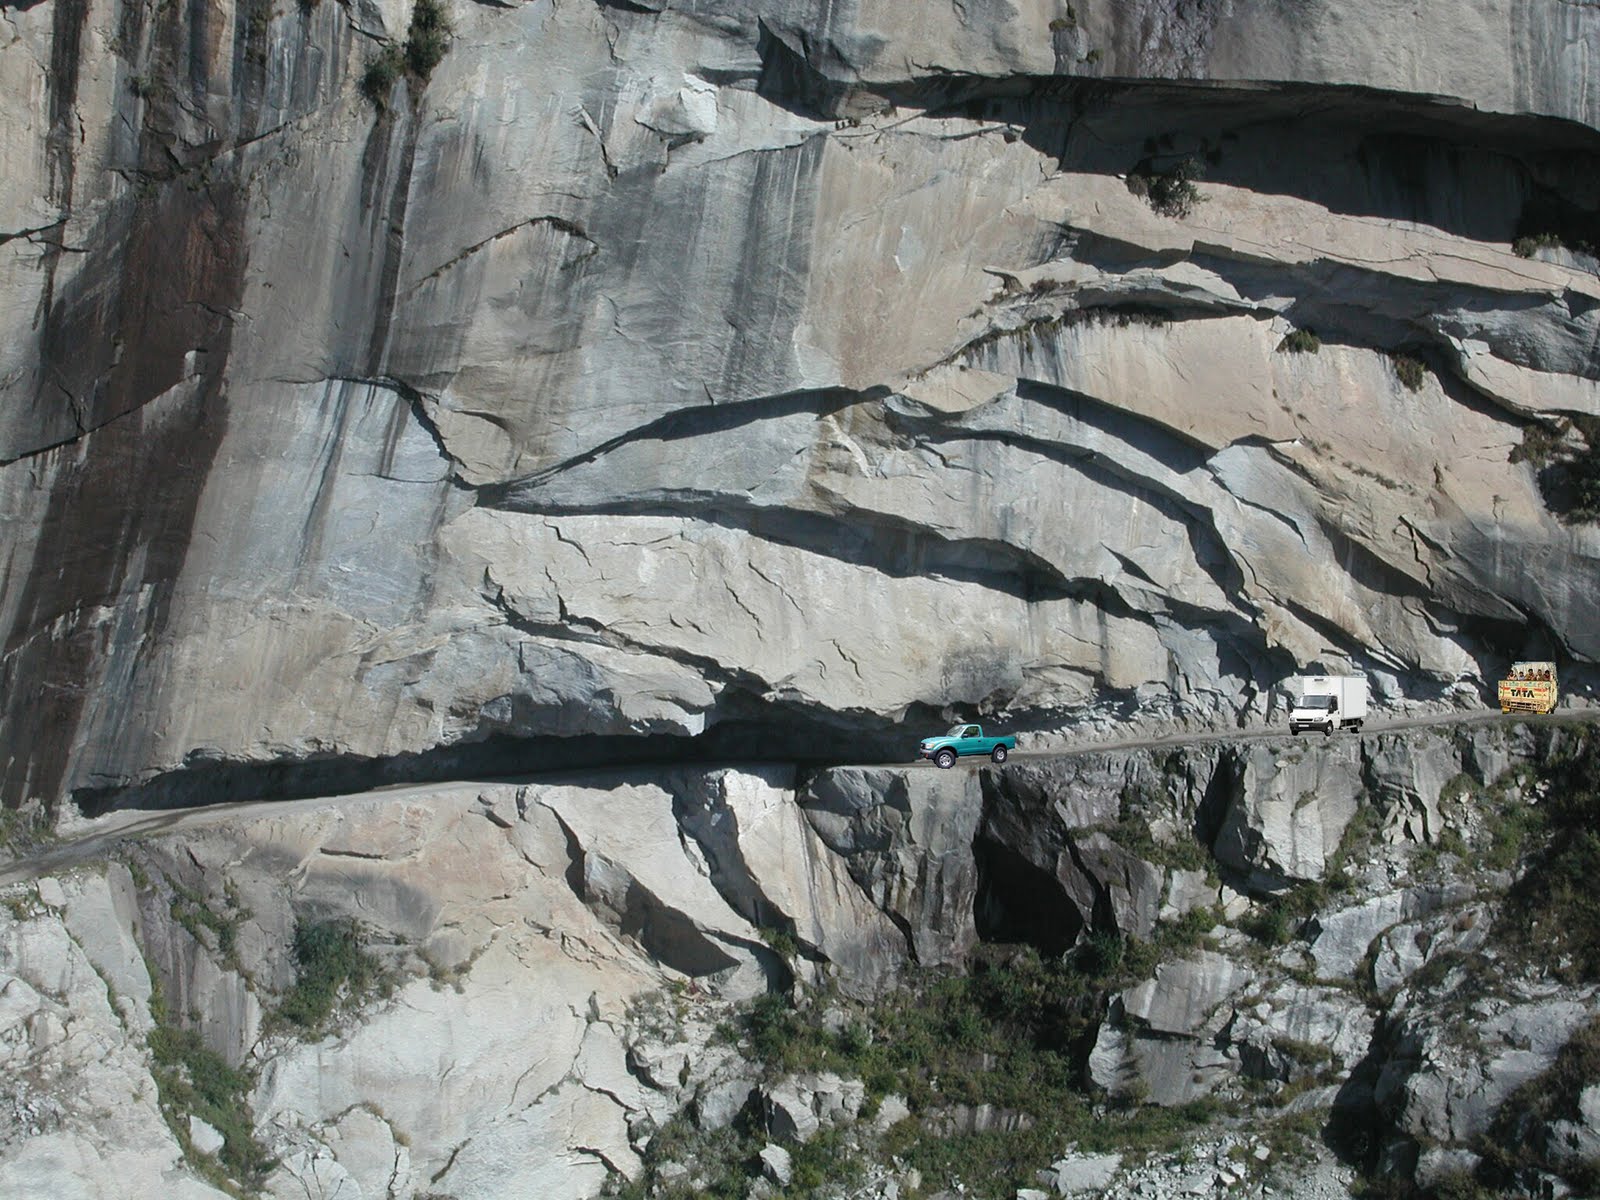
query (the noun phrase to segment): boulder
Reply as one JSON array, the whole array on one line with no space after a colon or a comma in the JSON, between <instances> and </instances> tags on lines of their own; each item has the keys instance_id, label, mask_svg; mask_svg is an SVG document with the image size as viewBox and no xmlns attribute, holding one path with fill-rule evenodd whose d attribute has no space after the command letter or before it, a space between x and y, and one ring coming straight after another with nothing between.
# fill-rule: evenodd
<instances>
[{"instance_id":1,"label":"boulder","mask_svg":"<svg viewBox=\"0 0 1600 1200\"><path fill-rule=\"evenodd\" d=\"M697 1097L694 1106L694 1115L697 1126L706 1130L718 1130L731 1125L749 1104L756 1091L756 1080L739 1078L710 1085L703 1089Z\"/></svg>"},{"instance_id":2,"label":"boulder","mask_svg":"<svg viewBox=\"0 0 1600 1200\"><path fill-rule=\"evenodd\" d=\"M1098 1155L1070 1155L1055 1161L1049 1168L1038 1172L1038 1180L1058 1196L1074 1196L1101 1192L1110 1186L1121 1166L1121 1156L1116 1154Z\"/></svg>"},{"instance_id":3,"label":"boulder","mask_svg":"<svg viewBox=\"0 0 1600 1200\"><path fill-rule=\"evenodd\" d=\"M225 1145L225 1140L220 1132L199 1117L191 1115L188 1121L188 1130L191 1143L197 1152L204 1155L217 1155Z\"/></svg>"},{"instance_id":4,"label":"boulder","mask_svg":"<svg viewBox=\"0 0 1600 1200\"><path fill-rule=\"evenodd\" d=\"M1122 1005L1127 1017L1154 1032L1166 1034L1194 1035L1204 1028L1220 1004L1240 991L1252 981L1253 973L1226 956L1210 951L1200 951L1195 957L1162 964L1157 968L1155 977L1122 993Z\"/></svg>"},{"instance_id":5,"label":"boulder","mask_svg":"<svg viewBox=\"0 0 1600 1200\"><path fill-rule=\"evenodd\" d=\"M779 1145L769 1144L762 1148L758 1155L763 1177L779 1187L787 1187L793 1179L792 1159L788 1150Z\"/></svg>"},{"instance_id":6,"label":"boulder","mask_svg":"<svg viewBox=\"0 0 1600 1200\"><path fill-rule=\"evenodd\" d=\"M769 1135L780 1142L806 1143L821 1129L821 1122L813 1106L813 1092L796 1080L787 1080L764 1089L762 1100L765 1114L765 1126Z\"/></svg>"},{"instance_id":7,"label":"boulder","mask_svg":"<svg viewBox=\"0 0 1600 1200\"><path fill-rule=\"evenodd\" d=\"M1307 929L1317 977L1323 980L1349 979L1366 956L1373 941L1380 934L1401 922L1430 914L1442 908L1461 904L1473 895L1473 886L1462 881L1409 888L1372 897L1358 904L1327 913L1319 913L1308 922ZM1398 959L1394 968L1386 965L1385 970L1398 969Z\"/></svg>"},{"instance_id":8,"label":"boulder","mask_svg":"<svg viewBox=\"0 0 1600 1200\"><path fill-rule=\"evenodd\" d=\"M1407 735L1385 734L1363 741L1364 773L1372 798L1385 809L1384 835L1388 840L1424 843L1436 840L1444 828L1438 805L1441 790L1462 771L1461 755L1453 741L1440 734L1409 730Z\"/></svg>"}]
</instances>

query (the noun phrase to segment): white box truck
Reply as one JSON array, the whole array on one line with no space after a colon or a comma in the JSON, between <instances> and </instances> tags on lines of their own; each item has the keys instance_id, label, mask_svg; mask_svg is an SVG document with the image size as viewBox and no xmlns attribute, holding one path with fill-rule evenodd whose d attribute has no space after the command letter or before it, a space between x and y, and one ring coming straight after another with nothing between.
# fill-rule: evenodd
<instances>
[{"instance_id":1,"label":"white box truck","mask_svg":"<svg viewBox=\"0 0 1600 1200\"><path fill-rule=\"evenodd\" d=\"M1356 676L1309 676L1290 681L1290 690L1293 696L1289 718L1290 732L1295 735L1306 729L1321 729L1326 736L1336 729L1360 729L1367 714L1368 704L1368 686L1365 678Z\"/></svg>"}]
</instances>

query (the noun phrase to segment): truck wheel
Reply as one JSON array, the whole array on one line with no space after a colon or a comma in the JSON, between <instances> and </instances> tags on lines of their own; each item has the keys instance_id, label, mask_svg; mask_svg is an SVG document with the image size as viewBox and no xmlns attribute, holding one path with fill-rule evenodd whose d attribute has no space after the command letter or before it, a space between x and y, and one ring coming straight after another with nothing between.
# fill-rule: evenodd
<instances>
[{"instance_id":1,"label":"truck wheel","mask_svg":"<svg viewBox=\"0 0 1600 1200\"><path fill-rule=\"evenodd\" d=\"M996 764L1001 764L1005 762L1007 758L1007 749L1003 746L998 745L993 748L991 755L992 761Z\"/></svg>"},{"instance_id":2,"label":"truck wheel","mask_svg":"<svg viewBox=\"0 0 1600 1200\"><path fill-rule=\"evenodd\" d=\"M934 760L937 766L942 769L948 769L953 767L956 761L956 755L954 751L947 748L939 750L935 755Z\"/></svg>"}]
</instances>

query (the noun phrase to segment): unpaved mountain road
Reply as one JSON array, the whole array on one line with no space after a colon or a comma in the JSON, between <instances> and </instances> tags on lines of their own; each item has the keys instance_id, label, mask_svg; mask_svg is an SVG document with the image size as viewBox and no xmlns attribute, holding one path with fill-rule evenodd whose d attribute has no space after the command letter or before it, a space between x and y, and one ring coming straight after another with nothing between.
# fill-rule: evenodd
<instances>
[{"instance_id":1,"label":"unpaved mountain road","mask_svg":"<svg viewBox=\"0 0 1600 1200\"><path fill-rule=\"evenodd\" d=\"M401 800L472 791L489 784L533 783L581 773L570 769L559 772L397 784L357 792L283 800L247 800L183 808L115 810L97 818L69 821L59 837L23 858L0 864L0 887L37 878L107 855L125 841L223 822L245 812L252 820L365 799ZM1243 729L1190 731L1079 743L1047 750L1017 751L1008 758L1009 763L1044 761L1091 753L1151 749L1218 742L1294 741L1282 726ZM1359 733L1332 734L1332 738L1364 738L1396 731L1429 727L1447 728L1537 721L1564 724L1590 724L1600 721L1600 709L1565 709L1549 717L1489 711L1397 717L1368 721ZM831 765L938 770L930 761L915 760ZM990 767L988 758L971 758L958 762L954 770ZM650 769L649 764L632 764L616 769L634 772ZM1314 745L1325 740L1326 735L1301 735ZM682 769L682 762L667 765Z\"/></svg>"}]
</instances>

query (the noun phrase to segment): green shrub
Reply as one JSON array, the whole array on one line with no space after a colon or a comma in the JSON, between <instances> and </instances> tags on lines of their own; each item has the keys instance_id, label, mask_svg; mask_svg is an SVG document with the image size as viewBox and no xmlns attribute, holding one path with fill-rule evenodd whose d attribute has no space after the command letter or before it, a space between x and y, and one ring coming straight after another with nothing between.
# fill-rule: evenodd
<instances>
[{"instance_id":1,"label":"green shrub","mask_svg":"<svg viewBox=\"0 0 1600 1200\"><path fill-rule=\"evenodd\" d=\"M1290 940L1297 925L1281 902L1274 901L1256 908L1238 921L1238 928L1251 937L1269 947L1284 945Z\"/></svg>"},{"instance_id":2,"label":"green shrub","mask_svg":"<svg viewBox=\"0 0 1600 1200\"><path fill-rule=\"evenodd\" d=\"M359 928L353 920L346 919L311 923L296 921L293 948L297 977L294 986L286 992L275 1014L277 1021L310 1033L321 1033L341 1003L358 1003L376 994L388 994L393 985L376 958L364 949Z\"/></svg>"},{"instance_id":3,"label":"green shrub","mask_svg":"<svg viewBox=\"0 0 1600 1200\"><path fill-rule=\"evenodd\" d=\"M53 819L49 810L39 804L31 804L21 808L13 808L0 805L0 847L20 858L27 852L54 841L56 837L53 827Z\"/></svg>"},{"instance_id":4,"label":"green shrub","mask_svg":"<svg viewBox=\"0 0 1600 1200\"><path fill-rule=\"evenodd\" d=\"M1526 462L1537 468L1549 464L1563 449L1570 425L1562 421L1553 428L1542 423L1534 422L1524 427L1522 441L1511 450L1507 460L1513 463Z\"/></svg>"},{"instance_id":5,"label":"green shrub","mask_svg":"<svg viewBox=\"0 0 1600 1200\"><path fill-rule=\"evenodd\" d=\"M1552 232L1545 232L1535 235L1519 237L1512 244L1513 253L1523 258L1532 258L1538 250L1563 248L1562 238Z\"/></svg>"},{"instance_id":6,"label":"green shrub","mask_svg":"<svg viewBox=\"0 0 1600 1200\"><path fill-rule=\"evenodd\" d=\"M1426 369L1423 363L1417 358L1402 354L1392 355L1392 361L1396 374L1400 381L1409 391L1416 392L1422 388L1426 375Z\"/></svg>"},{"instance_id":7,"label":"green shrub","mask_svg":"<svg viewBox=\"0 0 1600 1200\"><path fill-rule=\"evenodd\" d=\"M169 911L174 920L202 944L207 944L201 933L202 928L210 931L225 963L237 967L237 934L241 919L247 915L240 904L236 892L230 887L225 890L225 898L220 911L200 893L174 881L170 881L174 895L169 906Z\"/></svg>"},{"instance_id":8,"label":"green shrub","mask_svg":"<svg viewBox=\"0 0 1600 1200\"><path fill-rule=\"evenodd\" d=\"M441 0L415 0L405 43L385 42L377 55L368 60L360 85L363 96L381 111L386 107L395 84L404 76L420 86L425 85L448 50L453 28Z\"/></svg>"},{"instance_id":9,"label":"green shrub","mask_svg":"<svg viewBox=\"0 0 1600 1200\"><path fill-rule=\"evenodd\" d=\"M1552 976L1573 983L1600 982L1600 890L1593 885L1600 876L1600 740L1590 736L1580 749L1543 768L1547 796L1542 804L1508 800L1499 805L1493 817L1494 842L1486 858L1494 865L1524 864L1507 897L1504 913L1495 930L1503 948L1519 957L1545 965Z\"/></svg>"},{"instance_id":10,"label":"green shrub","mask_svg":"<svg viewBox=\"0 0 1600 1200\"><path fill-rule=\"evenodd\" d=\"M1317 354L1322 343L1312 329L1297 329L1293 330L1282 339L1276 348L1278 352Z\"/></svg>"},{"instance_id":11,"label":"green shrub","mask_svg":"<svg viewBox=\"0 0 1600 1200\"><path fill-rule=\"evenodd\" d=\"M1146 200L1156 213L1176 218L1186 218L1203 199L1193 181L1203 175L1203 167L1197 159L1189 156L1168 170L1158 172L1138 166L1127 175L1126 184L1131 193ZM1099 61L1099 51L1091 51L1084 61Z\"/></svg>"},{"instance_id":12,"label":"green shrub","mask_svg":"<svg viewBox=\"0 0 1600 1200\"><path fill-rule=\"evenodd\" d=\"M162 1115L194 1168L218 1189L238 1196L240 1184L247 1193L256 1193L267 1174L277 1163L254 1137L254 1119L248 1102L255 1083L250 1072L230 1066L223 1057L205 1046L196 1031L178 1026L167 1006L159 972L147 961L146 968L153 985L148 1005L154 1024L145 1041L153 1059L151 1070ZM215 1158L199 1154L190 1140L188 1117L194 1115L209 1124L221 1134L225 1142Z\"/></svg>"},{"instance_id":13,"label":"green shrub","mask_svg":"<svg viewBox=\"0 0 1600 1200\"><path fill-rule=\"evenodd\" d=\"M175 1116L174 1127L183 1130L180 1138L187 1150L187 1121L180 1119L192 1114L211 1125L224 1137L224 1144L217 1156L221 1164L249 1186L255 1186L275 1162L256 1141L248 1099L254 1084L249 1074L231 1066L219 1055L205 1046L195 1031L161 1023L147 1037L153 1060L153 1071L162 1105Z\"/></svg>"},{"instance_id":14,"label":"green shrub","mask_svg":"<svg viewBox=\"0 0 1600 1200\"><path fill-rule=\"evenodd\" d=\"M395 83L401 78L405 65L404 51L394 43L385 43L374 57L369 59L360 83L360 89L364 97L381 111L386 108Z\"/></svg>"},{"instance_id":15,"label":"green shrub","mask_svg":"<svg viewBox=\"0 0 1600 1200\"><path fill-rule=\"evenodd\" d=\"M416 0L404 49L407 67L411 75L424 85L448 50L452 27L441 0Z\"/></svg>"}]
</instances>

